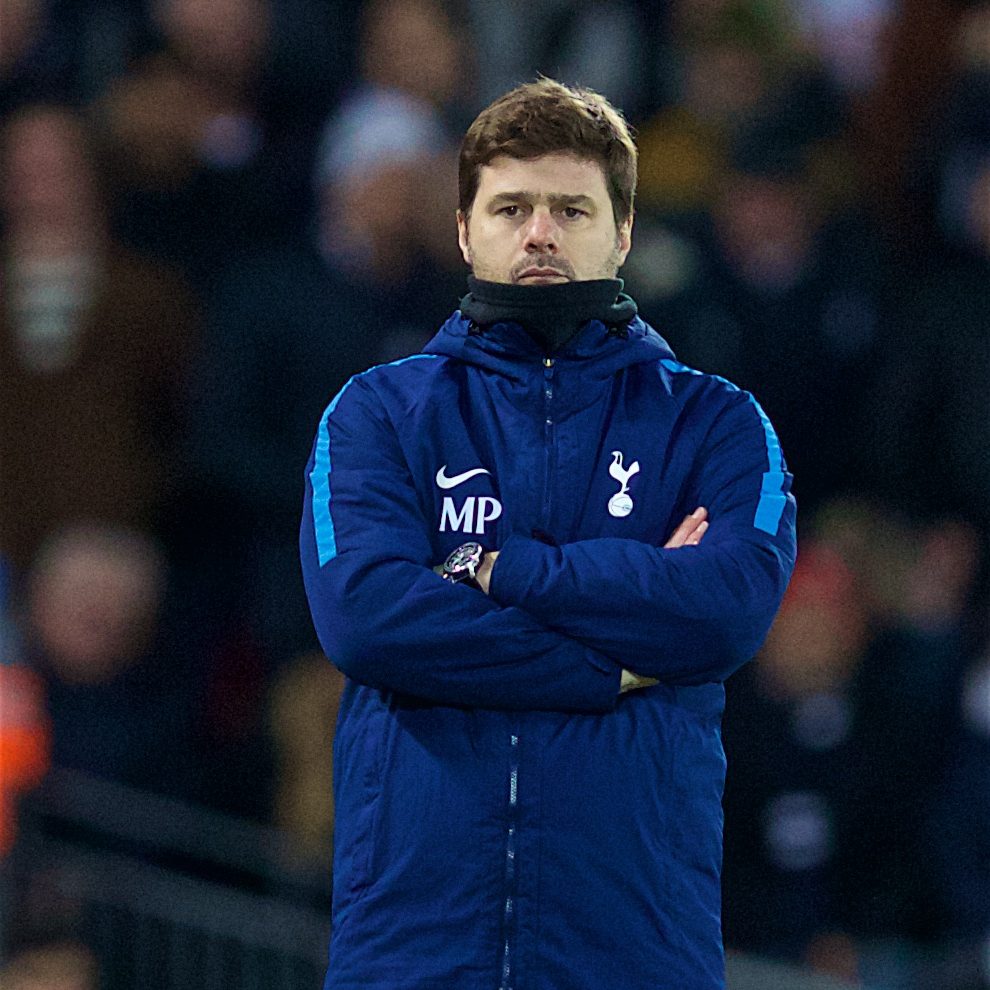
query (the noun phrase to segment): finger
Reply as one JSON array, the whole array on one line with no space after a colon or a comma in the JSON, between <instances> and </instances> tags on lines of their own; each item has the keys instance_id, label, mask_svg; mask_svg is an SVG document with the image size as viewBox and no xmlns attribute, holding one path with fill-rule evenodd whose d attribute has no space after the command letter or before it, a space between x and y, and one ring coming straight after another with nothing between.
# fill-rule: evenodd
<instances>
[{"instance_id":1,"label":"finger","mask_svg":"<svg viewBox=\"0 0 990 990\"><path fill-rule=\"evenodd\" d=\"M689 531L686 527L687 523L686 519L674 532L662 548L670 549L682 547Z\"/></svg>"},{"instance_id":2,"label":"finger","mask_svg":"<svg viewBox=\"0 0 990 990\"><path fill-rule=\"evenodd\" d=\"M679 542L678 546L689 546L697 544L707 528L707 523L702 522L696 526Z\"/></svg>"},{"instance_id":3,"label":"finger","mask_svg":"<svg viewBox=\"0 0 990 990\"><path fill-rule=\"evenodd\" d=\"M707 517L707 510L703 507L699 507L684 519L664 546L665 549L682 547L696 529Z\"/></svg>"},{"instance_id":4,"label":"finger","mask_svg":"<svg viewBox=\"0 0 990 990\"><path fill-rule=\"evenodd\" d=\"M664 548L673 548L682 546L697 524L697 521L690 515L685 517L681 524L677 527L666 544Z\"/></svg>"},{"instance_id":5,"label":"finger","mask_svg":"<svg viewBox=\"0 0 990 990\"><path fill-rule=\"evenodd\" d=\"M709 523L706 521L702 521L687 539L684 545L695 546L700 544L702 538L709 527Z\"/></svg>"},{"instance_id":6,"label":"finger","mask_svg":"<svg viewBox=\"0 0 990 990\"><path fill-rule=\"evenodd\" d=\"M690 531L683 530L680 526L671 537L664 545L664 549L669 549L682 547L684 544Z\"/></svg>"}]
</instances>

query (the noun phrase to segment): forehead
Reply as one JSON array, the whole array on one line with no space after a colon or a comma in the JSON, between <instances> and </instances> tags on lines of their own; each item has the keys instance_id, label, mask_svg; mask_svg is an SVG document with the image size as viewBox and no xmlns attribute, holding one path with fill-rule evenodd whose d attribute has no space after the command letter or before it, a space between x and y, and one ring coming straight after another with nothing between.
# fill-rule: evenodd
<instances>
[{"instance_id":1,"label":"forehead","mask_svg":"<svg viewBox=\"0 0 990 990\"><path fill-rule=\"evenodd\" d=\"M480 169L478 190L476 199L485 200L504 193L527 192L540 196L586 196L602 202L609 200L604 170L599 162L569 153L554 152L534 158L520 159L502 155Z\"/></svg>"}]
</instances>

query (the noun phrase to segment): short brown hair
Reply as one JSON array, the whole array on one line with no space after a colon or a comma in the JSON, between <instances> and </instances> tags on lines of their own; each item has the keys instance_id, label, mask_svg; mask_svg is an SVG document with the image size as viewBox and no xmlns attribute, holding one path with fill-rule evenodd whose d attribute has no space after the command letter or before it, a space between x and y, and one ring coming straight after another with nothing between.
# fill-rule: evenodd
<instances>
[{"instance_id":1,"label":"short brown hair","mask_svg":"<svg viewBox=\"0 0 990 990\"><path fill-rule=\"evenodd\" d=\"M557 152L572 152L580 157L597 161L603 168L616 222L621 223L632 215L637 175L637 151L628 126L621 113L603 96L589 89L568 87L548 77L519 86L496 100L480 113L468 130L462 143L459 159L459 208L465 216L469 214L477 193L481 168L503 154L520 160Z\"/></svg>"}]
</instances>

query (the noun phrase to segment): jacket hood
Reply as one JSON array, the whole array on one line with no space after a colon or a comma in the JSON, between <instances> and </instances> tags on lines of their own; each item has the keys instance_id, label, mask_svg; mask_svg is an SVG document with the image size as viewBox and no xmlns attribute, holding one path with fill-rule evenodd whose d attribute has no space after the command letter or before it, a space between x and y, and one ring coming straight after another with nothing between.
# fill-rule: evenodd
<instances>
[{"instance_id":1,"label":"jacket hood","mask_svg":"<svg viewBox=\"0 0 990 990\"><path fill-rule=\"evenodd\" d=\"M423 349L424 353L448 356L518 380L524 379L545 356L539 344L519 323L507 321L481 326L458 309ZM604 379L629 366L674 358L673 352L664 339L638 316L634 316L625 326L611 327L596 319L586 322L576 334L553 355L552 359L579 362L583 365L582 371L592 377Z\"/></svg>"}]
</instances>

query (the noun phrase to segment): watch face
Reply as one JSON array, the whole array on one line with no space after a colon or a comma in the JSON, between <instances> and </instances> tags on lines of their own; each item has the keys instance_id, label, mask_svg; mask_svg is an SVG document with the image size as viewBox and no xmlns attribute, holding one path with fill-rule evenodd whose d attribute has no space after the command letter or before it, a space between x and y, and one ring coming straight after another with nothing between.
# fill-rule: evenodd
<instances>
[{"instance_id":1,"label":"watch face","mask_svg":"<svg viewBox=\"0 0 990 990\"><path fill-rule=\"evenodd\" d=\"M478 542L469 542L458 547L450 554L444 564L444 572L453 577L474 576L474 572L481 559L484 550Z\"/></svg>"}]
</instances>

